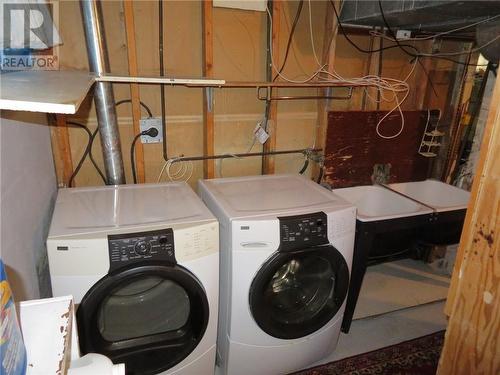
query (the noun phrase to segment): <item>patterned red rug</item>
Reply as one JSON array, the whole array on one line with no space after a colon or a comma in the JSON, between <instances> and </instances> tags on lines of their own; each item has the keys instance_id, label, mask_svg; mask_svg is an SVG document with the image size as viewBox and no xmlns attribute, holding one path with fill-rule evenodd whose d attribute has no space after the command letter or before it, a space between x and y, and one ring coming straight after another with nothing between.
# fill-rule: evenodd
<instances>
[{"instance_id":1,"label":"patterned red rug","mask_svg":"<svg viewBox=\"0 0 500 375\"><path fill-rule=\"evenodd\" d=\"M372 374L383 375L434 375L437 369L438 363L444 340L444 331L440 331L435 333L387 347L322 365L295 373L292 375L357 375Z\"/></svg>"}]
</instances>

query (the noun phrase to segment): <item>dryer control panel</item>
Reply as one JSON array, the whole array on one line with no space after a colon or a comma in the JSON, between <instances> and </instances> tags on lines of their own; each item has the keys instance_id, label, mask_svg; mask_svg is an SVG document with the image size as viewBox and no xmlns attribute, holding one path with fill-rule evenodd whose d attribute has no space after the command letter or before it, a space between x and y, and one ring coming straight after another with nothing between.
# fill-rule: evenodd
<instances>
[{"instance_id":1,"label":"dryer control panel","mask_svg":"<svg viewBox=\"0 0 500 375\"><path fill-rule=\"evenodd\" d=\"M174 237L173 230L170 228L165 229L145 232L132 233L113 235L108 235L108 244L110 264L110 272L123 266L145 260L155 260L164 261L175 264Z\"/></svg>"},{"instance_id":2,"label":"dryer control panel","mask_svg":"<svg viewBox=\"0 0 500 375\"><path fill-rule=\"evenodd\" d=\"M327 216L323 211L309 214L283 217L279 217L280 227L280 250L288 251L326 244L328 244Z\"/></svg>"}]
</instances>

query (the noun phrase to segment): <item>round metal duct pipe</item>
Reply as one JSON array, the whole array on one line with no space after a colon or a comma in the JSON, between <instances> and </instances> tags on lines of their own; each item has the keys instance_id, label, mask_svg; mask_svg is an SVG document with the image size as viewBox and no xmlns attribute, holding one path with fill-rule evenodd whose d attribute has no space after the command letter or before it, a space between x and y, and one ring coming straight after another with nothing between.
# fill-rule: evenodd
<instances>
[{"instance_id":1,"label":"round metal duct pipe","mask_svg":"<svg viewBox=\"0 0 500 375\"><path fill-rule=\"evenodd\" d=\"M125 178L118 125L112 84L108 82L96 82L94 90L94 98L102 148L107 184L111 185L124 184ZM80 0L90 70L98 75L109 72L109 62L103 24L102 10L100 1L92 0Z\"/></svg>"}]
</instances>

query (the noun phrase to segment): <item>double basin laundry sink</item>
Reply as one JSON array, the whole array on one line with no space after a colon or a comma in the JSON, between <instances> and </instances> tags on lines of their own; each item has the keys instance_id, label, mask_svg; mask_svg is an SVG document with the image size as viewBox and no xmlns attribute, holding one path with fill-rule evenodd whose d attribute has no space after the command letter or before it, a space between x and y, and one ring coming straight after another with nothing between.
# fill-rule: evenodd
<instances>
[{"instance_id":1,"label":"double basin laundry sink","mask_svg":"<svg viewBox=\"0 0 500 375\"><path fill-rule=\"evenodd\" d=\"M470 193L463 190L436 180L426 180L424 181L380 185L360 186L333 190L333 193L350 202L357 207L356 235L352 272L346 311L342 328L344 332L348 332L367 265L374 262L403 254L417 241L438 245L453 244L459 241Z\"/></svg>"},{"instance_id":2,"label":"double basin laundry sink","mask_svg":"<svg viewBox=\"0 0 500 375\"><path fill-rule=\"evenodd\" d=\"M372 230L381 226L377 232L385 232L384 228L389 224L389 231L392 242L395 242L399 229L405 229L413 228L412 232L425 242L436 244L449 244L458 243L470 193L451 185L435 180L424 180L426 181L411 182L382 185L361 186L332 190L335 194L340 196L357 207L357 224L367 226L369 222ZM404 242L408 242L409 237L405 235ZM419 228L414 228L417 223ZM385 250L391 250L390 246Z\"/></svg>"}]
</instances>

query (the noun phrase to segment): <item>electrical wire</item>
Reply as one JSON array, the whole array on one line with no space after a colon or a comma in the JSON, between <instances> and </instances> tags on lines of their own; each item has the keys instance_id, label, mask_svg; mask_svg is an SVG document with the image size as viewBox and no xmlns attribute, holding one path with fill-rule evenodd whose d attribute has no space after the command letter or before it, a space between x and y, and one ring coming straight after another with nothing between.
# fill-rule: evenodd
<instances>
[{"instance_id":1,"label":"electrical wire","mask_svg":"<svg viewBox=\"0 0 500 375\"><path fill-rule=\"evenodd\" d=\"M348 34L344 28L339 15L336 9L335 5L332 0L329 0L334 12L338 25L339 29L346 40L350 44L358 51L364 53L370 53L378 52L384 50L403 47L406 48L410 48L419 53L419 49L414 46L407 44L399 44L376 49L369 49L367 50L359 46L350 38ZM430 58L435 58L452 62L456 64L470 66L486 66L486 64L474 64L466 63L459 61L443 56L436 56L433 55L429 56L424 56ZM416 57L416 55L407 51L403 49L403 51L413 57Z\"/></svg>"},{"instance_id":2,"label":"electrical wire","mask_svg":"<svg viewBox=\"0 0 500 375\"><path fill-rule=\"evenodd\" d=\"M135 159L135 145L137 141L143 134L143 131L135 136L131 144L130 153L130 157L132 173L133 181L134 184L137 184L136 166Z\"/></svg>"},{"instance_id":3,"label":"electrical wire","mask_svg":"<svg viewBox=\"0 0 500 375\"><path fill-rule=\"evenodd\" d=\"M89 157L92 163L99 174L104 184L107 184L107 180L105 176L102 171L93 157L92 150L95 138L99 131L98 125L91 135L90 142ZM147 112L149 118L152 118L153 116L151 109L143 102L139 101L140 106ZM125 99L119 101L115 103L116 108L117 107L122 104L126 103L130 103L133 101L130 99ZM135 163L131 163L133 169L135 166ZM132 144L135 144L136 140L135 138ZM134 183L136 183L136 179L134 176ZM133 170L133 177L135 171ZM136 160L134 158L130 160Z\"/></svg>"},{"instance_id":4,"label":"electrical wire","mask_svg":"<svg viewBox=\"0 0 500 375\"><path fill-rule=\"evenodd\" d=\"M92 149L94 140L99 130L99 129L98 125L92 134L90 144L89 154L89 158L100 176L104 184L107 184L107 180L106 177L98 165L93 156Z\"/></svg>"},{"instance_id":5,"label":"electrical wire","mask_svg":"<svg viewBox=\"0 0 500 375\"><path fill-rule=\"evenodd\" d=\"M92 135L90 131L86 125L71 121L67 121L66 124L68 125L72 125L78 127L82 129L87 133L88 139L87 145L78 163L76 168L74 170L68 181L68 185L69 187L73 187L74 180L75 178L78 174L84 162L84 161L89 153L90 149Z\"/></svg>"},{"instance_id":6,"label":"electrical wire","mask_svg":"<svg viewBox=\"0 0 500 375\"><path fill-rule=\"evenodd\" d=\"M481 20L477 22L470 24L457 28L434 34L429 36L423 37L405 38L404 41L421 41L435 39L440 37L446 35L470 28L481 24L490 22L500 17L500 14ZM377 31L370 31L370 35L371 34L375 36L383 37L386 39L390 39L385 35ZM394 41L392 38L390 40Z\"/></svg>"},{"instance_id":7,"label":"electrical wire","mask_svg":"<svg viewBox=\"0 0 500 375\"><path fill-rule=\"evenodd\" d=\"M304 174L307 169L309 164L309 160L306 155L305 161L304 159L304 163L302 167L299 172L299 174Z\"/></svg>"},{"instance_id":8,"label":"electrical wire","mask_svg":"<svg viewBox=\"0 0 500 375\"><path fill-rule=\"evenodd\" d=\"M321 182L323 177L324 171L324 166L322 165L321 164L318 177L316 181L319 185Z\"/></svg>"},{"instance_id":9,"label":"electrical wire","mask_svg":"<svg viewBox=\"0 0 500 375\"><path fill-rule=\"evenodd\" d=\"M144 109L145 109L147 113L149 118L151 118L153 117L151 109L143 102L141 101L139 101L140 106ZM115 103L116 108L117 107L122 104L127 103L132 103L132 100L130 99L123 99L125 100L121 100Z\"/></svg>"},{"instance_id":10,"label":"electrical wire","mask_svg":"<svg viewBox=\"0 0 500 375\"><path fill-rule=\"evenodd\" d=\"M182 161L182 156L179 157L171 158L164 163L157 178L157 183L159 183L164 173L166 173L170 181L181 180L188 181L192 176L194 168L193 162L189 161ZM179 169L175 172L170 171L174 163L178 163L180 165ZM186 178L186 175L189 171L189 174Z\"/></svg>"},{"instance_id":11,"label":"electrical wire","mask_svg":"<svg viewBox=\"0 0 500 375\"><path fill-rule=\"evenodd\" d=\"M250 144L248 148L245 152L247 154L251 152L256 143L257 139L257 138L254 133L253 142ZM224 159L222 158L218 160L219 165L218 169L219 173L219 177L223 177L222 172L222 164ZM226 155L231 156L234 158L238 159L242 159L243 158L233 153L226 153L222 155ZM258 124L261 125L261 123Z\"/></svg>"},{"instance_id":12,"label":"electrical wire","mask_svg":"<svg viewBox=\"0 0 500 375\"><path fill-rule=\"evenodd\" d=\"M404 130L404 115L401 109L401 106L407 98L410 91L410 87L407 81L414 71L417 63L419 62L418 58L414 57L412 67L407 77L403 80L373 75L368 75L363 77L351 78L342 77L339 73L335 71L334 67L330 67L331 71L324 69L327 64L323 64L317 55L314 45L314 33L311 12L311 4L309 0L309 26L310 36L314 57L318 67L306 80L299 81L290 79L283 75L276 67L273 56L271 51L270 58L272 67L282 79L289 82L298 83L311 82L316 76L318 82L323 82L348 84L366 86L374 86L380 92L380 101L391 102L395 102L394 106L386 115L382 117L377 125L377 134L385 139L391 139L397 137ZM401 129L394 135L385 135L380 132L380 125L388 116L392 114L395 110L399 111L402 120ZM267 11L270 20L271 29L272 27L272 16L268 8ZM392 92L392 96L389 97L384 94L384 91ZM398 97L399 94L404 94L403 98ZM270 38L270 44L272 47L272 38ZM272 28L270 34L272 35Z\"/></svg>"},{"instance_id":13,"label":"electrical wire","mask_svg":"<svg viewBox=\"0 0 500 375\"><path fill-rule=\"evenodd\" d=\"M313 54L317 64L321 67L322 63L318 57L316 52L314 38L313 26L312 17L312 11L311 0L308 0L308 7L309 23L310 37ZM322 65L325 66L327 65Z\"/></svg>"},{"instance_id":14,"label":"electrical wire","mask_svg":"<svg viewBox=\"0 0 500 375\"><path fill-rule=\"evenodd\" d=\"M135 146L137 141L141 136L145 136L154 137L158 136L159 132L155 127L150 127L150 128L139 133L135 136L131 144L130 153L130 159L133 179L133 183L136 184L137 182L136 168L135 153Z\"/></svg>"},{"instance_id":15,"label":"electrical wire","mask_svg":"<svg viewBox=\"0 0 500 375\"><path fill-rule=\"evenodd\" d=\"M418 53L416 55L404 49L404 48L400 43L388 22L385 16L382 5L382 1L378 0L379 9L381 13L381 16L386 27L393 40L401 49L403 51L409 55L415 57L423 57L440 58L448 56L454 56L469 55L474 52L476 52L494 42L500 38L500 35L499 35L483 45L479 47L472 49L468 51L463 51L443 53L422 53L417 49ZM463 64L467 66L473 66L476 64L463 63L455 60L449 59L458 64Z\"/></svg>"},{"instance_id":16,"label":"electrical wire","mask_svg":"<svg viewBox=\"0 0 500 375\"><path fill-rule=\"evenodd\" d=\"M106 183L106 179L102 171L99 167L93 156L91 146L88 153L88 155L90 160L96 170L100 176L104 183ZM73 121L67 121L66 124L69 124L84 129L87 133L87 135L90 131L86 125ZM92 133L91 132L91 136L90 140L92 146L93 139L95 138L96 132ZM53 119L54 123L56 120L56 116L54 115L49 114Z\"/></svg>"},{"instance_id":17,"label":"electrical wire","mask_svg":"<svg viewBox=\"0 0 500 375\"><path fill-rule=\"evenodd\" d=\"M351 44L354 48L360 52L365 53L372 53L390 49L399 48L401 47L397 45L382 47L383 48L371 49L367 50L359 46L350 38L348 34L344 28L334 3L333 0L329 0L330 3L333 9L335 16L337 20L338 26L342 34L349 44ZM417 49L413 46L409 45L405 44L401 46Z\"/></svg>"},{"instance_id":18,"label":"electrical wire","mask_svg":"<svg viewBox=\"0 0 500 375\"><path fill-rule=\"evenodd\" d=\"M303 0L300 0L297 9L292 25L290 31L287 42L287 44L284 57L283 62L279 70L280 74L283 70L286 64L288 58L292 40L299 19L302 11L303 5ZM277 79L279 75L278 74L273 78L273 82Z\"/></svg>"}]
</instances>

